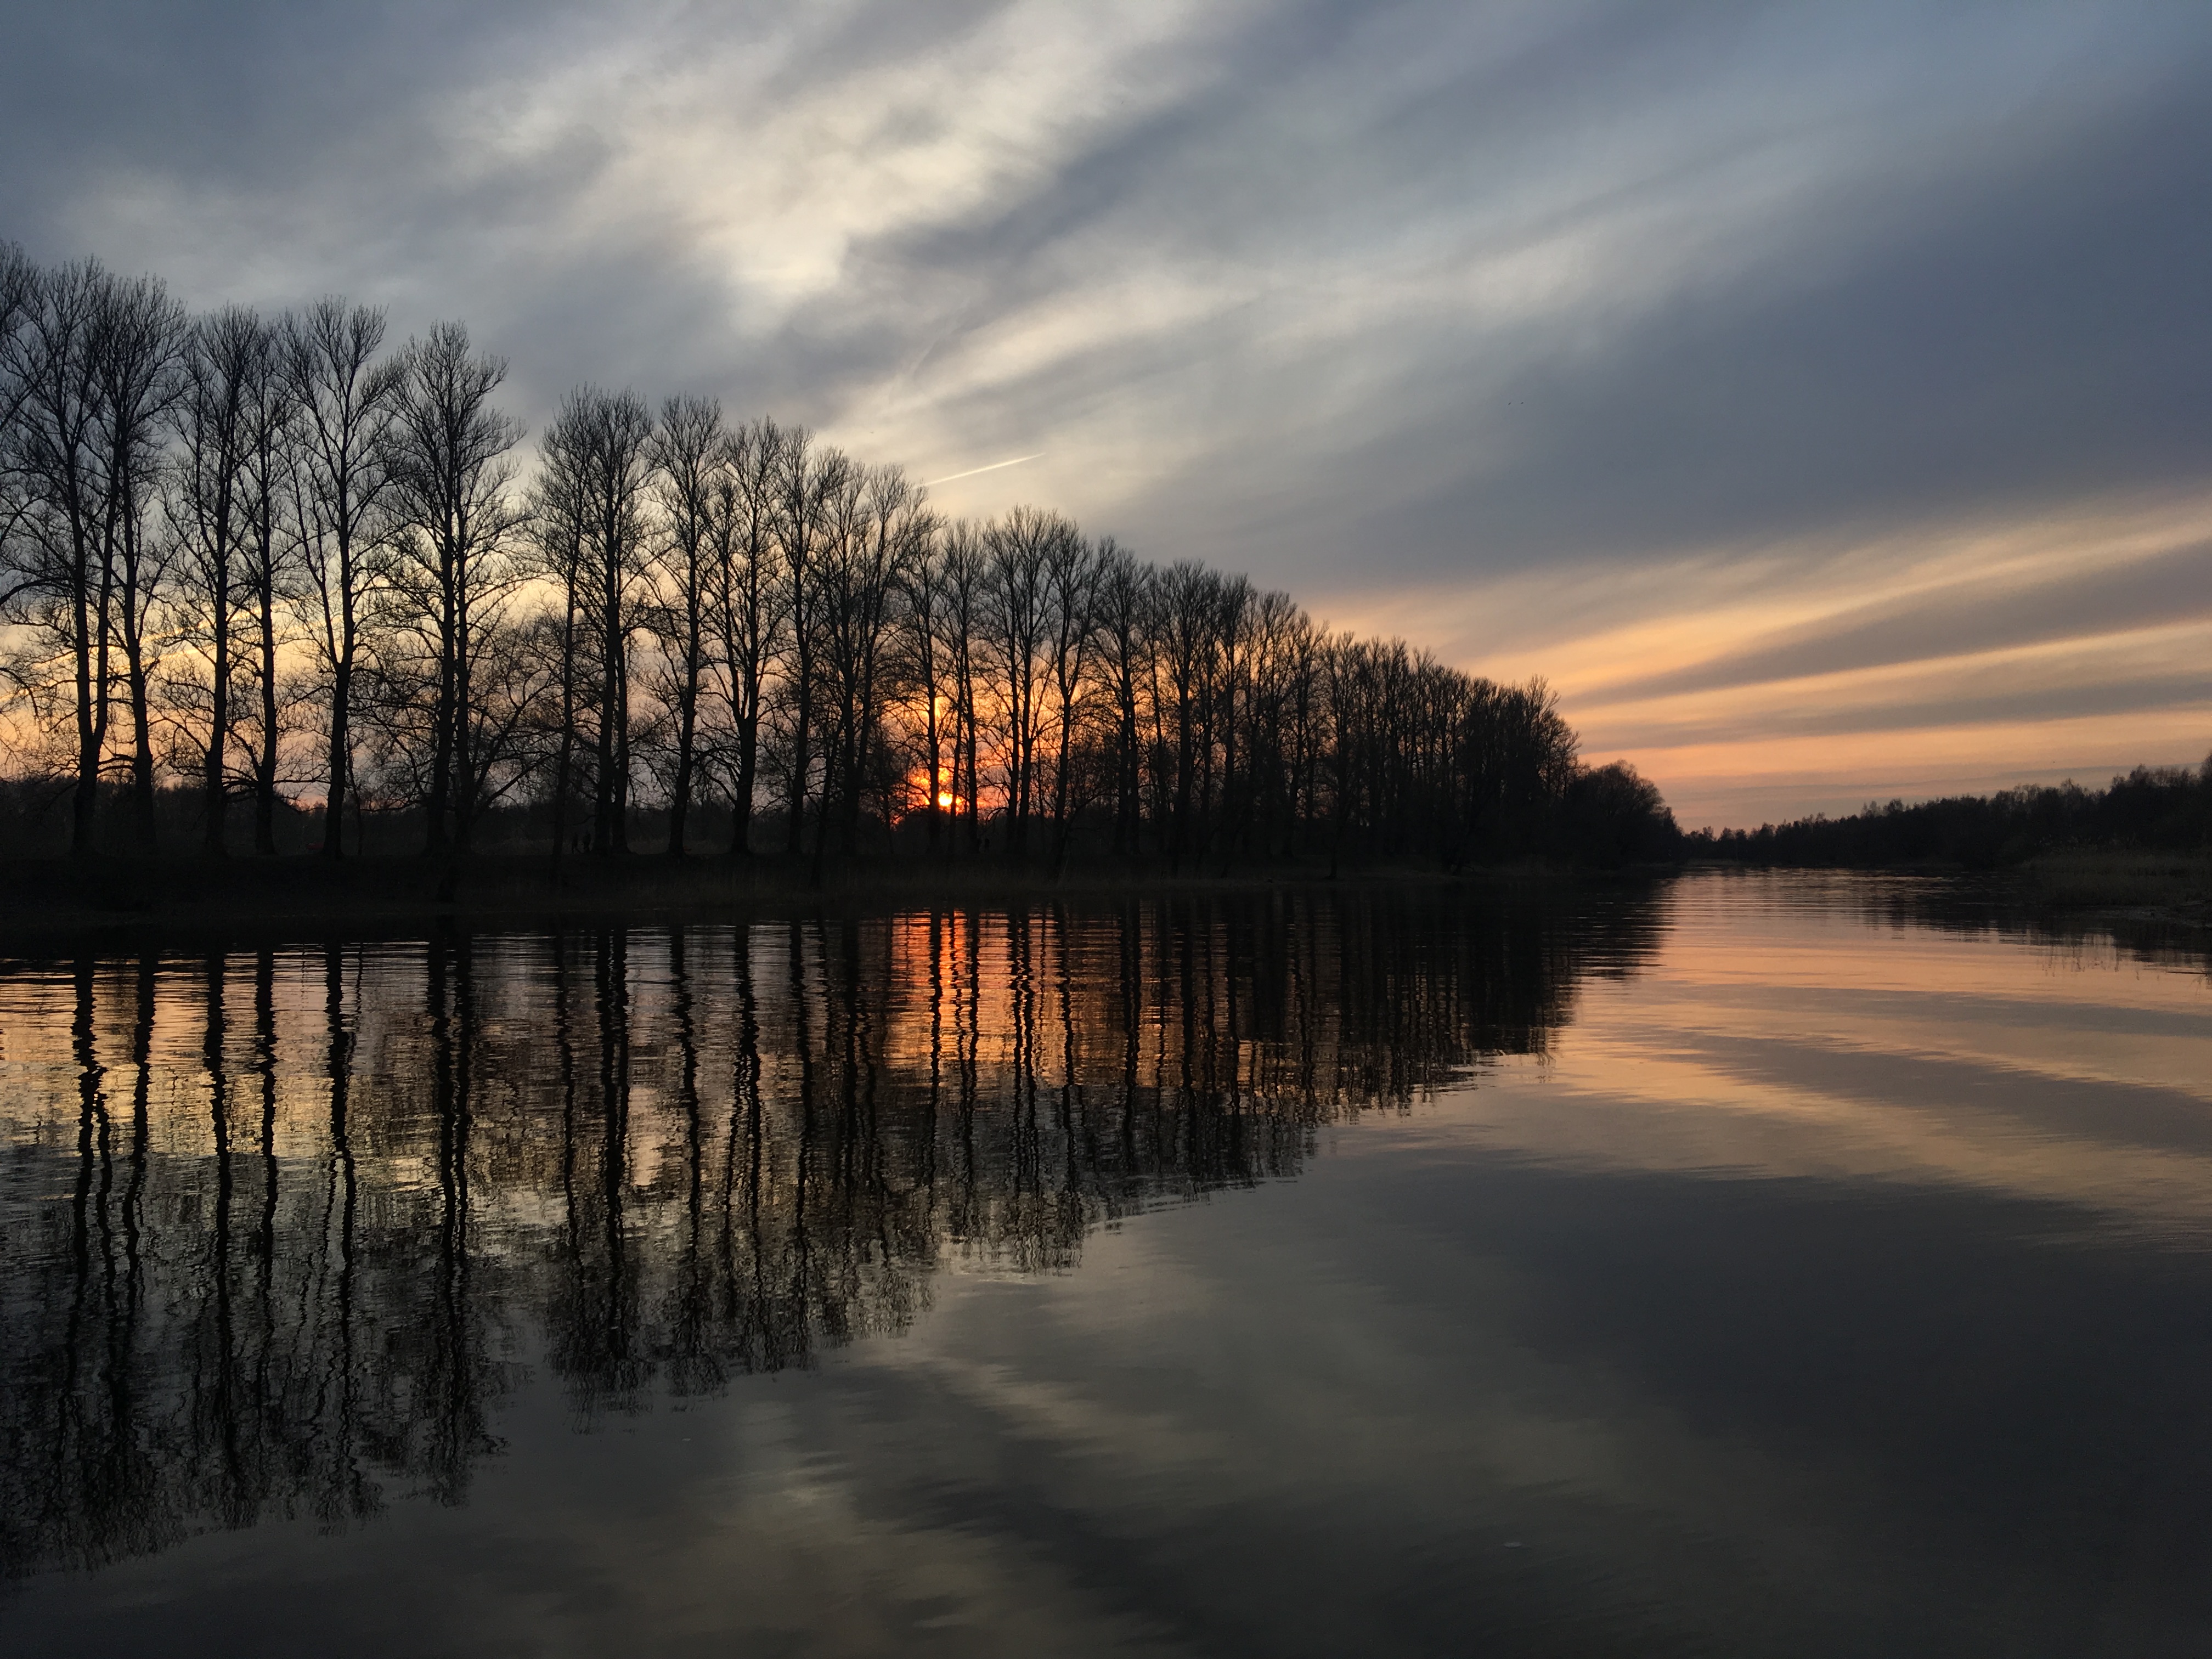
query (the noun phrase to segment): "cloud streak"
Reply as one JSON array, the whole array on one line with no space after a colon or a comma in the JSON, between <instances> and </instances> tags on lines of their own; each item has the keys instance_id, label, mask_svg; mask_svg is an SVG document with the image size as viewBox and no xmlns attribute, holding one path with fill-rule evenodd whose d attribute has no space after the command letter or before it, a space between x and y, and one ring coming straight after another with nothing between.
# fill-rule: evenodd
<instances>
[{"instance_id":1,"label":"cloud streak","mask_svg":"<svg viewBox=\"0 0 2212 1659\"><path fill-rule=\"evenodd\" d=\"M951 474L940 478L927 481L927 485L933 486L981 476L1024 464L1028 461L1042 459L1042 452L1035 454L1018 457Z\"/></svg>"}]
</instances>

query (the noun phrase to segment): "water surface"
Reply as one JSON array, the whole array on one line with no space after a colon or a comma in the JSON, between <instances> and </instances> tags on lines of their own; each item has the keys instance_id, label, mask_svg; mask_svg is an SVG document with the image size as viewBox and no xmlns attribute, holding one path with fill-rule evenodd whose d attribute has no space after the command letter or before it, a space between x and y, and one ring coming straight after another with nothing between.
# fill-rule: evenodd
<instances>
[{"instance_id":1,"label":"water surface","mask_svg":"<svg viewBox=\"0 0 2212 1659\"><path fill-rule=\"evenodd\" d=\"M10 1653L226 1653L2200 1654L2212 1648L2212 1001L2203 959L2036 936L1907 884L1717 876L1568 898L1485 901L1416 891L380 940L100 949L0 972L0 1637Z\"/></svg>"}]
</instances>

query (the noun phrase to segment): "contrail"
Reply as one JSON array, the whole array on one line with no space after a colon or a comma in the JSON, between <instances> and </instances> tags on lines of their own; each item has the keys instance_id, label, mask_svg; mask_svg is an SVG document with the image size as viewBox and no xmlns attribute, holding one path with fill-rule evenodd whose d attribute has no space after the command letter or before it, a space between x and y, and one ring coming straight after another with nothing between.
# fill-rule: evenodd
<instances>
[{"instance_id":1,"label":"contrail","mask_svg":"<svg viewBox=\"0 0 2212 1659\"><path fill-rule=\"evenodd\" d=\"M1030 460L1042 458L1043 452L1016 458L925 482L926 488L1018 465Z\"/></svg>"}]
</instances>

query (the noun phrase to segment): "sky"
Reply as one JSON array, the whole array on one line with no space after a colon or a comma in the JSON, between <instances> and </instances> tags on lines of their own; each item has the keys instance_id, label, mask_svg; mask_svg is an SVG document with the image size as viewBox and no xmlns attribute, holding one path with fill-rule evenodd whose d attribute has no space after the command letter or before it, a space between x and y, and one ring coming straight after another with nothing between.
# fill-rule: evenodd
<instances>
[{"instance_id":1,"label":"sky","mask_svg":"<svg viewBox=\"0 0 2212 1659\"><path fill-rule=\"evenodd\" d=\"M510 363L510 407L535 429L578 381L717 395L732 414L802 421L867 459L901 462L956 514L1052 505L1159 562L1195 557L1290 591L1318 621L1401 637L1470 672L1551 681L1593 760L1630 758L1695 828L2203 759L2212 746L2212 8L2191 3L1469 3L1468 0L819 0L796 5L76 3L13 16L0 73L0 231L36 256L159 271L189 304L288 305L331 292L388 307L396 337L455 316Z\"/></svg>"}]
</instances>

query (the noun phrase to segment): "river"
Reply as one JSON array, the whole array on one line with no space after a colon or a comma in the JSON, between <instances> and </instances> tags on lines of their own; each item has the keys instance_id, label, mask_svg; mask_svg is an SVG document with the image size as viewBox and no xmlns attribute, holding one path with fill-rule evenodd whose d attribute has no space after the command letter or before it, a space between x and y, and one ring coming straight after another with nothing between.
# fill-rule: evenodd
<instances>
[{"instance_id":1,"label":"river","mask_svg":"<svg viewBox=\"0 0 2212 1659\"><path fill-rule=\"evenodd\" d=\"M1347 1654L2198 1655L2212 1650L2212 982L2203 950L2079 927L2060 937L1942 882L1715 872L1620 888L1486 896L1421 887L1251 892L1150 902L402 938L113 942L0 966L0 1641L9 1654Z\"/></svg>"}]
</instances>

